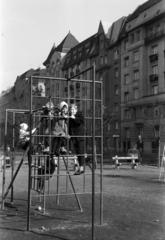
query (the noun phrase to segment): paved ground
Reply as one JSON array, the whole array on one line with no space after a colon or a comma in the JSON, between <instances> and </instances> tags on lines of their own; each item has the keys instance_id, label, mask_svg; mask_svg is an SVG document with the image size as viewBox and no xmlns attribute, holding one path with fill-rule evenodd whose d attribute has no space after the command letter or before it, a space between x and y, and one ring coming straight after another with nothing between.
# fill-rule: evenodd
<instances>
[{"instance_id":1,"label":"paved ground","mask_svg":"<svg viewBox=\"0 0 165 240\"><path fill-rule=\"evenodd\" d=\"M118 170L114 170L114 166L105 165L103 172L103 224L100 226L100 201L99 194L96 194L95 205L95 239L100 240L129 240L164 240L165 232L165 182L158 182L159 174L159 169L153 166L138 166L137 170L133 170L128 166L123 166ZM80 202L84 211L81 212L73 195L65 196L60 196L60 204L56 205L56 197L46 197L46 210L44 215L42 211L37 210L38 206L43 207L42 203L38 202L38 198L32 198L32 203L30 221L30 232L27 231L27 197L28 169L27 165L23 165L18 175L14 184L14 203L10 205L10 192L7 197L4 210L0 210L0 240L15 240L42 239L47 240L51 239L66 240L88 240L92 239L91 221L91 213L92 205L91 194L79 195ZM80 193L83 189L83 176L72 176L76 191ZM60 193L65 191L66 181L65 177L60 177ZM86 184L85 191L91 191L91 177L89 174L86 178ZM54 187L56 189L56 177L50 179L50 192L52 195ZM9 182L11 172L7 168L6 175L6 183ZM98 190L100 181L99 174L96 177L96 190ZM2 186L2 172L0 172L0 197ZM68 192L71 192L72 188L68 184ZM98 169L96 173L100 171Z\"/></svg>"}]
</instances>

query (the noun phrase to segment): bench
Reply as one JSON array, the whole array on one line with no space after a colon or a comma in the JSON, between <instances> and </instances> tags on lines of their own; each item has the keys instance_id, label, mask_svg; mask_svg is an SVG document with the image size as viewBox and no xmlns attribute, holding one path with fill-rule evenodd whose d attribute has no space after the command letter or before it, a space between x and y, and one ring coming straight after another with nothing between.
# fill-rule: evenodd
<instances>
[{"instance_id":1,"label":"bench","mask_svg":"<svg viewBox=\"0 0 165 240\"><path fill-rule=\"evenodd\" d=\"M2 171L4 164L4 156L3 154L0 158L0 171ZM10 158L11 157L6 156L5 161L6 159L6 167L11 167Z\"/></svg>"},{"instance_id":2,"label":"bench","mask_svg":"<svg viewBox=\"0 0 165 240\"><path fill-rule=\"evenodd\" d=\"M116 156L111 158L114 160L115 160L115 169L119 169L119 167L123 164L130 164L132 169L135 169L137 167L138 163L135 161L138 160L138 157L133 157L135 156L129 157L127 156L121 157Z\"/></svg>"}]
</instances>

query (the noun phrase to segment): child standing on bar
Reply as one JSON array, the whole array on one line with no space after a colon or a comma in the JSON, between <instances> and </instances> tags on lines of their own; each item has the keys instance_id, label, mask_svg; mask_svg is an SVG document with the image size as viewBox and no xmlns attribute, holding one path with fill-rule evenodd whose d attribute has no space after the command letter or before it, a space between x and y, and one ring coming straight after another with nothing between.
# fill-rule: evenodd
<instances>
[{"instance_id":1,"label":"child standing on bar","mask_svg":"<svg viewBox=\"0 0 165 240\"><path fill-rule=\"evenodd\" d=\"M84 140L83 136L84 132L83 133L84 118L82 114L82 112L78 111L77 105L75 104L71 104L69 110L70 115L69 120L69 134L74 145L74 146L76 153L78 156L79 169L75 172L75 175L79 175L82 173L84 173L84 158L83 154L84 152Z\"/></svg>"}]
</instances>

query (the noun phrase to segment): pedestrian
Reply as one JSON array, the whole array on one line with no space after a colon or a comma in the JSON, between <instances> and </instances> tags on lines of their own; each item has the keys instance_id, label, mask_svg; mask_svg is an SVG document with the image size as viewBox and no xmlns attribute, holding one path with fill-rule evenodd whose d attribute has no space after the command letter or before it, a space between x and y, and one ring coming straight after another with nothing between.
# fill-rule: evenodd
<instances>
[{"instance_id":1,"label":"pedestrian","mask_svg":"<svg viewBox=\"0 0 165 240\"><path fill-rule=\"evenodd\" d=\"M72 104L70 105L69 118L69 124L68 122L69 128L69 132L70 138L73 143L76 153L78 156L78 160L79 166L75 173L75 175L79 175L82 173L84 173L84 155L83 157L84 149L84 139L83 137L84 133L83 129L84 123L84 119L83 115L81 111L78 111L78 108L76 104Z\"/></svg>"}]
</instances>

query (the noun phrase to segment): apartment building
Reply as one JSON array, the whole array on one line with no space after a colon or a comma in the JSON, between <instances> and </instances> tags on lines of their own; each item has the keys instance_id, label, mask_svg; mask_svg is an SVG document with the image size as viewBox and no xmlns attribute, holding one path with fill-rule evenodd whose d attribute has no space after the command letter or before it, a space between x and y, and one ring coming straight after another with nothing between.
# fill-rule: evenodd
<instances>
[{"instance_id":1,"label":"apartment building","mask_svg":"<svg viewBox=\"0 0 165 240\"><path fill-rule=\"evenodd\" d=\"M75 81L61 81L60 78L68 78L78 73L83 71L95 63L96 69L96 81L103 81L103 100L104 134L104 153L108 154L112 149L126 151L139 141L139 135L142 140L143 151L150 153L156 152L158 147L157 140L161 139L162 145L164 140L164 124L162 118L164 109L165 93L165 0L149 0L135 9L135 11L127 17L123 17L112 23L100 21L97 33L79 43L75 37L69 32L56 48L55 43L43 64L47 69L34 70L33 75L42 76L33 81L33 94L36 98L33 104L33 108L38 108L46 104L47 99L43 96L49 96L53 98L56 105L62 99L71 103L75 102L81 110L84 110L86 116L90 116L92 107L90 101L84 103L83 99L90 99L92 94L90 84L81 83L83 79L91 80L93 78L92 71L85 72L79 76ZM14 108L19 108L21 103L25 102L27 104L29 101L29 93L27 72L18 78L12 91L14 93L8 99L8 103L14 99L13 103ZM57 81L46 81L44 77L56 77ZM4 97L1 97L1 102L3 102ZM96 109L100 111L101 106ZM21 104L21 108L26 107Z\"/></svg>"},{"instance_id":2,"label":"apartment building","mask_svg":"<svg viewBox=\"0 0 165 240\"><path fill-rule=\"evenodd\" d=\"M46 68L46 72L45 76L48 77L52 77L56 78L58 79L56 81L45 81L45 85L46 89L45 89L47 97L49 95L53 98L54 102L55 105L59 103L61 97L65 98L65 92L64 90L66 86L66 83L62 81L58 80L59 77L60 78L64 78L63 67L65 60L66 55L70 49L74 48L77 44L79 44L78 40L69 32L59 45L56 48L54 44L47 58L44 62L43 64Z\"/></svg>"},{"instance_id":3,"label":"apartment building","mask_svg":"<svg viewBox=\"0 0 165 240\"><path fill-rule=\"evenodd\" d=\"M157 151L158 146L157 142L160 138L163 145L165 135L163 121L165 110L165 30L165 1L157 0L150 0L138 7L127 19L124 30L120 36L121 48L121 128L121 147L126 151L138 142L138 136L141 136L143 144L143 152L153 153Z\"/></svg>"}]
</instances>

